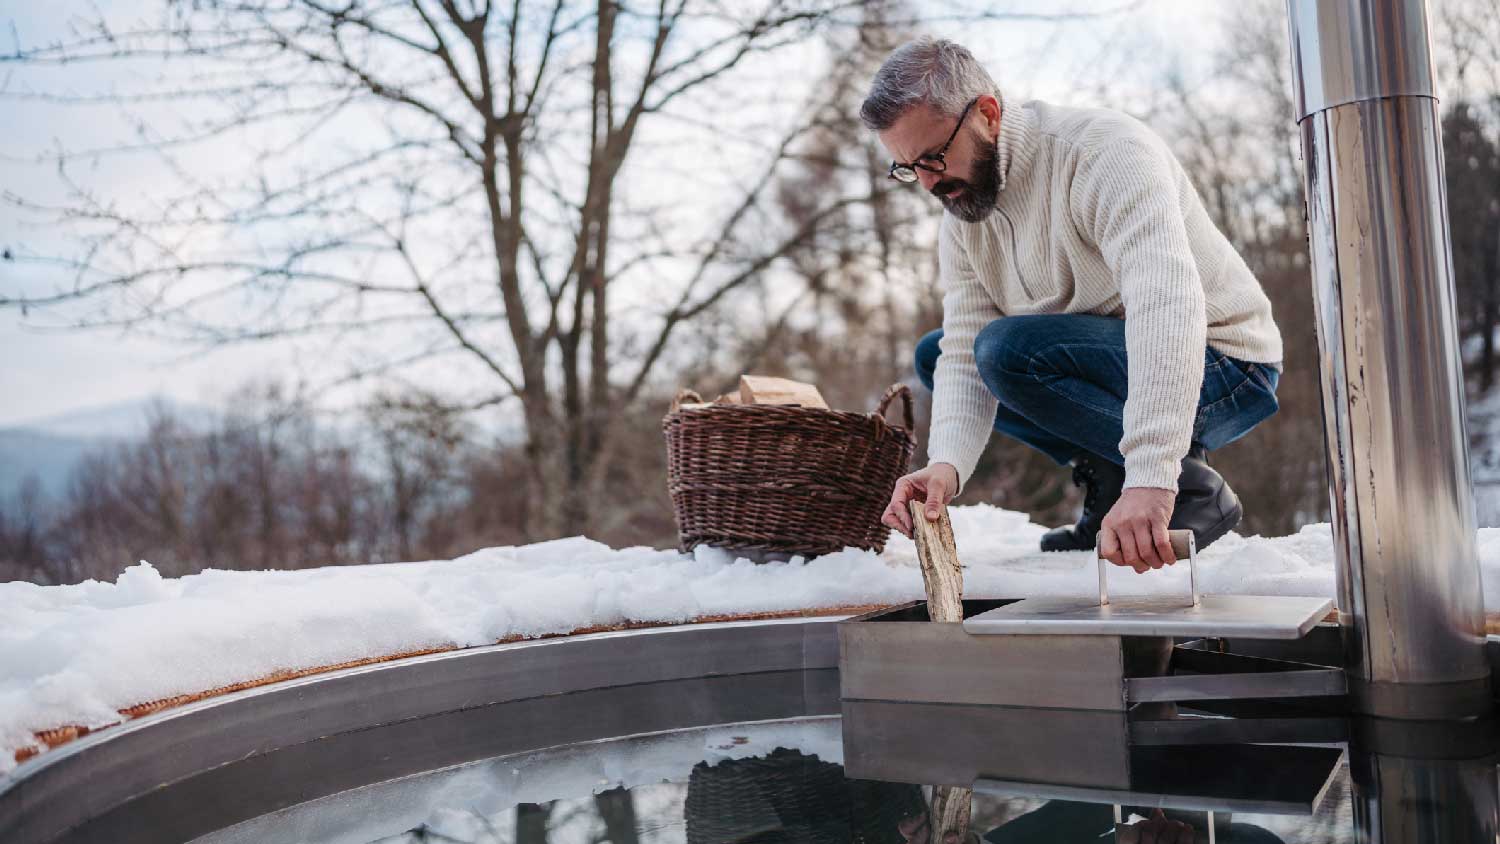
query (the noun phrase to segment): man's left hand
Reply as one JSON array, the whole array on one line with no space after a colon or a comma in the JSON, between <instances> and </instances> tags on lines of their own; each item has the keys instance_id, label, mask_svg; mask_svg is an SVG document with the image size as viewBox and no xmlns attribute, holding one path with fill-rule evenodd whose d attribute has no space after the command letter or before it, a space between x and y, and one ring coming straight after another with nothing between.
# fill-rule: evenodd
<instances>
[{"instance_id":1,"label":"man's left hand","mask_svg":"<svg viewBox=\"0 0 1500 844\"><path fill-rule=\"evenodd\" d=\"M1170 490L1148 487L1132 487L1124 490L1121 496L1102 521L1098 538L1100 555L1115 565L1132 567L1137 573L1173 564L1176 560L1168 535L1168 524L1174 508L1175 494Z\"/></svg>"}]
</instances>

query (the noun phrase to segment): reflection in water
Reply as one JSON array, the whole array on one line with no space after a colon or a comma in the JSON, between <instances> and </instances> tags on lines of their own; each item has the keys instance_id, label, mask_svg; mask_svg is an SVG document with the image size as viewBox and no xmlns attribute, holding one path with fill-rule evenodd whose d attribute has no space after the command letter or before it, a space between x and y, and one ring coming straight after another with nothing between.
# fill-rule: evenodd
<instances>
[{"instance_id":1,"label":"reflection in water","mask_svg":"<svg viewBox=\"0 0 1500 844\"><path fill-rule=\"evenodd\" d=\"M497 813L464 812L457 806L435 807L427 824L378 841L384 844L427 842L451 844L844 844L931 844L924 823L928 791L920 786L846 778L842 766L794 749L780 748L759 757L697 763L684 781L610 789L593 796L525 804ZM1115 830L1113 806L1065 800L1042 800L979 794L973 800L971 844L1009 844L1027 842L1208 841L1208 813L1170 810L1155 817L1151 806L1122 806L1129 829ZM1352 844L1350 783L1344 768L1314 816L1215 813L1216 841L1232 844ZM1159 834L1168 828L1182 834L1176 839Z\"/></svg>"},{"instance_id":2,"label":"reflection in water","mask_svg":"<svg viewBox=\"0 0 1500 844\"><path fill-rule=\"evenodd\" d=\"M373 844L844 844L935 844L926 813L935 789L920 782L979 784L971 800L971 832L965 843L1174 841L1208 842L1210 806L1215 840L1227 844L1363 844L1496 842L1497 788L1492 724L1455 729L1395 722L1357 730L1347 754L1344 745L1151 745L1121 750L1118 767L1088 757L1106 755L1098 730L1082 732L1088 742L1065 741L1079 730L1041 730L1047 719L1028 719L1031 743L1019 743L1020 728L1006 734L1007 719L965 723L957 706L944 709L947 732L969 738L925 757L910 748L924 721L910 718L865 718L863 731L857 720L824 717L738 724L581 744L491 759L366 786L283 809L201 837L195 844ZM1028 777L985 778L1019 766L1029 754L1032 768L1074 783ZM1115 802L1130 827L1115 829ZM1044 738L1076 753L1053 752Z\"/></svg>"},{"instance_id":3,"label":"reflection in water","mask_svg":"<svg viewBox=\"0 0 1500 844\"><path fill-rule=\"evenodd\" d=\"M1362 752L1357 744L1352 763L1353 797L1357 827L1362 844L1395 844L1401 842L1432 842L1436 844L1465 844L1497 841L1497 784L1495 759L1488 755L1476 759L1416 758L1409 750L1401 755Z\"/></svg>"},{"instance_id":4,"label":"reflection in water","mask_svg":"<svg viewBox=\"0 0 1500 844\"><path fill-rule=\"evenodd\" d=\"M515 839L518 844L541 844L548 839L548 823L553 805L526 803L516 807L515 828L516 832ZM492 827L488 831L494 832Z\"/></svg>"},{"instance_id":5,"label":"reflection in water","mask_svg":"<svg viewBox=\"0 0 1500 844\"><path fill-rule=\"evenodd\" d=\"M1138 807L1122 807L1123 824L1115 824L1113 806L1053 800L993 828L982 837L991 844L1016 844L1038 842L1089 842L1114 840L1123 844L1152 841L1189 844L1207 841L1211 813ZM1300 836L1289 840L1263 826L1223 813L1213 813L1212 820L1216 841L1226 844L1290 844L1294 842L1333 841L1338 839Z\"/></svg>"},{"instance_id":6,"label":"reflection in water","mask_svg":"<svg viewBox=\"0 0 1500 844\"><path fill-rule=\"evenodd\" d=\"M919 786L846 779L842 767L783 747L762 758L727 760L712 766L701 763L693 768L687 789L684 814L687 844L719 844L723 842L806 842L810 844L838 844L843 841L868 844L901 844L903 823L920 816L925 810Z\"/></svg>"},{"instance_id":7,"label":"reflection in water","mask_svg":"<svg viewBox=\"0 0 1500 844\"><path fill-rule=\"evenodd\" d=\"M965 787L935 785L930 788L931 796L927 818L927 840L946 844L961 844L970 837L973 790Z\"/></svg>"}]
</instances>

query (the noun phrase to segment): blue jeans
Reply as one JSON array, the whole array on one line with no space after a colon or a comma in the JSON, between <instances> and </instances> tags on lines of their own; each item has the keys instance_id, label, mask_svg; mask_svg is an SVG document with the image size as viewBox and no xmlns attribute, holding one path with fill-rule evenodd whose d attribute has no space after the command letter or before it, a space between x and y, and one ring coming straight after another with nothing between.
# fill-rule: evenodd
<instances>
[{"instance_id":1,"label":"blue jeans","mask_svg":"<svg viewBox=\"0 0 1500 844\"><path fill-rule=\"evenodd\" d=\"M1125 460L1118 447L1123 435L1123 414L1127 391L1127 364L1124 320L1086 314L1045 314L1004 317L989 323L976 337L974 349L976 366L991 393L1000 401L993 428L1042 452L1064 465L1084 449L1123 466ZM1271 365L1237 360L1207 346L1202 387L1192 431L1192 442L1212 451L1240 438L1279 409L1275 393L1280 373ZM941 329L925 335L916 348L916 371L921 381L931 390L942 334Z\"/></svg>"}]
</instances>

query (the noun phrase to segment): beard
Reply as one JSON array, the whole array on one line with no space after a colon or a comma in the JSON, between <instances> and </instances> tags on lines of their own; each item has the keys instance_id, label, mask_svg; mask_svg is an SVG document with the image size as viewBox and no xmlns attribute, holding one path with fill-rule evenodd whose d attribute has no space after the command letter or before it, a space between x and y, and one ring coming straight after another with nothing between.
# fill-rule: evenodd
<instances>
[{"instance_id":1,"label":"beard","mask_svg":"<svg viewBox=\"0 0 1500 844\"><path fill-rule=\"evenodd\" d=\"M977 154L972 169L973 175L970 180L946 178L933 185L931 193L937 197L946 210L965 222L974 223L983 220L994 210L998 200L999 184L997 143L993 144L986 143L977 133L973 133ZM944 195L955 188L960 188L959 192L951 197Z\"/></svg>"}]
</instances>

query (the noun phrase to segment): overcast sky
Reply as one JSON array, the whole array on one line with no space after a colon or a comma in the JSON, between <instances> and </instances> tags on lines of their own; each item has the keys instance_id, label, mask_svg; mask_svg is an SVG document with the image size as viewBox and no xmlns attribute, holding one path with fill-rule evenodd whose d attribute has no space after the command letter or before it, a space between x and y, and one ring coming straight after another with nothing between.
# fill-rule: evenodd
<instances>
[{"instance_id":1,"label":"overcast sky","mask_svg":"<svg viewBox=\"0 0 1500 844\"><path fill-rule=\"evenodd\" d=\"M76 410L155 395L201 404L219 405L236 387L253 378L290 380L317 370L317 352L280 343L206 352L115 331L57 331L46 328L57 320L44 311L24 317L14 310L0 310L0 428ZM1216 4L1197 0L1154 0L1118 16L1064 25L1041 22L1007 22L957 28L938 22L931 31L963 41L981 58L1008 91L1062 101L1089 99L1088 89L1105 75L1118 86L1123 76L1138 70L1137 90L1146 89L1170 61L1193 63L1219 36ZM129 136L129 125L120 109L66 107L0 99L0 190L31 198L53 196L58 186L53 171L35 162L36 152L59 145L74 150ZM87 5L69 1L40 4L0 0L0 35L6 52L14 48L16 33L22 45L31 46L62 34L68 17ZM111 69L106 65L79 65L41 77L18 72L0 82L13 88L59 86L77 93L109 91ZM105 164L80 174L102 195L124 195L152 190L132 168ZM48 233L23 230L14 210L0 204L0 246L48 243ZM113 19L124 19L159 8L159 3L127 0L105 5ZM11 291L25 283L15 264L0 263L0 285ZM1059 5L1054 2L992 4L1011 10L1049 12ZM1073 9L1119 9L1121 0L1079 1ZM207 149L194 160L211 166L215 154Z\"/></svg>"}]
</instances>

